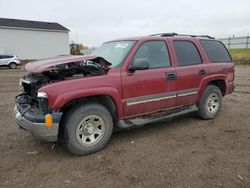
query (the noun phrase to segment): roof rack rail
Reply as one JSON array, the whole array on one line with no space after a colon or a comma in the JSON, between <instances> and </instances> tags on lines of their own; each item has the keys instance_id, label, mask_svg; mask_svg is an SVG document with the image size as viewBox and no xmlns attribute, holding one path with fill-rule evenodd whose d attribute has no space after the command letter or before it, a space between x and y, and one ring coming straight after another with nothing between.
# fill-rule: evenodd
<instances>
[{"instance_id":1,"label":"roof rack rail","mask_svg":"<svg viewBox=\"0 0 250 188\"><path fill-rule=\"evenodd\" d=\"M179 34L172 32L174 33L160 33L149 35L150 36L163 36L161 37L172 36L177 35Z\"/></svg>"},{"instance_id":2,"label":"roof rack rail","mask_svg":"<svg viewBox=\"0 0 250 188\"><path fill-rule=\"evenodd\" d=\"M149 35L150 36L158 36L162 37L177 36L183 36L198 37L202 37L211 39L215 39L215 38L208 35L195 35L183 34L173 33L175 32L171 33L161 33Z\"/></svg>"}]
</instances>

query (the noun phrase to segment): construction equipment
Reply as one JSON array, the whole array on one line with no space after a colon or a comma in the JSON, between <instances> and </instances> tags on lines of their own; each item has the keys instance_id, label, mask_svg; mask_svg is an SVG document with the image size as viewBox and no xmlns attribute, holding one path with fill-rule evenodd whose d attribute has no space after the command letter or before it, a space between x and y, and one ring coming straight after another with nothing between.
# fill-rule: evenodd
<instances>
[{"instance_id":1,"label":"construction equipment","mask_svg":"<svg viewBox=\"0 0 250 188\"><path fill-rule=\"evenodd\" d=\"M83 51L84 49L84 45L80 43L80 44L75 43L71 43L70 46L70 54L73 55L84 55Z\"/></svg>"}]
</instances>

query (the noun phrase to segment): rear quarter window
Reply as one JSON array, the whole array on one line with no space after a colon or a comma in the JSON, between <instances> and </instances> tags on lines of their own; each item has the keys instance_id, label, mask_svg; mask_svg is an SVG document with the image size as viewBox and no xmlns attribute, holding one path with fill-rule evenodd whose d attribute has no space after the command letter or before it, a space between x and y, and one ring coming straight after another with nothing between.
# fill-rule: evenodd
<instances>
[{"instance_id":1,"label":"rear quarter window","mask_svg":"<svg viewBox=\"0 0 250 188\"><path fill-rule=\"evenodd\" d=\"M223 42L218 41L208 40L200 40L200 42L208 57L211 62L230 62L232 61L231 57L228 52L226 48L222 43Z\"/></svg>"}]
</instances>

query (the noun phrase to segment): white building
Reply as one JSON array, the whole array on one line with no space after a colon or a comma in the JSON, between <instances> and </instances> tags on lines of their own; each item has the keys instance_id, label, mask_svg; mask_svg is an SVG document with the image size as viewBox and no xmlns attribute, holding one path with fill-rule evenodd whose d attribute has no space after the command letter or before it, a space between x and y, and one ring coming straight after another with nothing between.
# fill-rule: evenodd
<instances>
[{"instance_id":1,"label":"white building","mask_svg":"<svg viewBox=\"0 0 250 188\"><path fill-rule=\"evenodd\" d=\"M12 19L0 18L0 54L7 54L16 55L22 59L36 59L47 58L56 56L61 55L70 55L69 34L69 30L63 26L57 23L44 22Z\"/></svg>"}]
</instances>

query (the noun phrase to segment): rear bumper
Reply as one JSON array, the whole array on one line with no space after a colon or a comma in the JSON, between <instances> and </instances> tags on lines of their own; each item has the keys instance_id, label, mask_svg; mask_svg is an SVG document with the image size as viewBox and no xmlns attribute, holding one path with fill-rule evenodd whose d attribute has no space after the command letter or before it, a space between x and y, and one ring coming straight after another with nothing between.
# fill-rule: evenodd
<instances>
[{"instance_id":1,"label":"rear bumper","mask_svg":"<svg viewBox=\"0 0 250 188\"><path fill-rule=\"evenodd\" d=\"M51 128L47 128L45 122L45 116L41 114L35 114L31 109L27 109L27 108L23 110L19 105L15 105L14 112L14 118L17 124L22 128L28 131L35 137L41 140L48 142L53 142L57 141L59 126L59 124L62 114L57 112L51 114L53 118L53 124Z\"/></svg>"}]
</instances>

